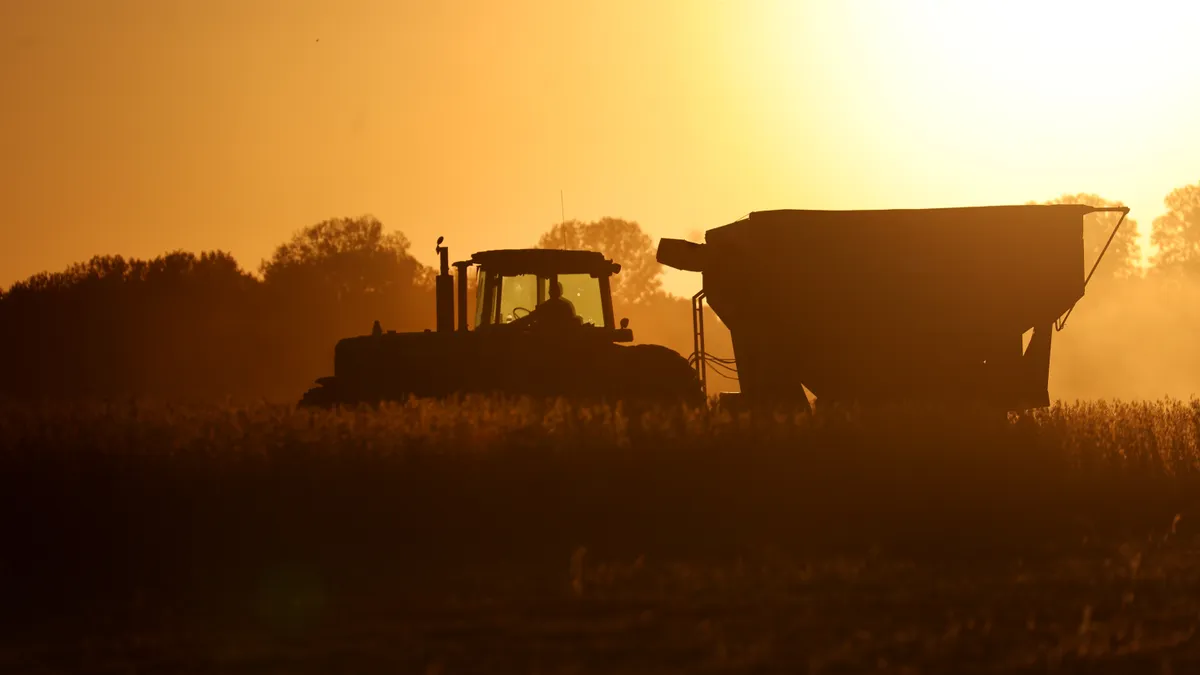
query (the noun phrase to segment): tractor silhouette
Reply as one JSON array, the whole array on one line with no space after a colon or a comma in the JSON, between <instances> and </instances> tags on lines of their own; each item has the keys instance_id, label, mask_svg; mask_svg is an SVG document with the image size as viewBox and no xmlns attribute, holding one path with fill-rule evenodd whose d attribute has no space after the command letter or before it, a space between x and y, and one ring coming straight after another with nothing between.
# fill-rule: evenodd
<instances>
[{"instance_id":1,"label":"tractor silhouette","mask_svg":"<svg viewBox=\"0 0 1200 675\"><path fill-rule=\"evenodd\" d=\"M454 263L455 274L450 274L449 253L439 237L440 274L436 278L436 329L409 333L386 331L376 322L370 334L340 340L334 349L334 375L317 380L317 385L302 396L301 406L373 403L469 393L543 397L565 397L592 401L702 404L705 399L696 372L687 358L666 347L652 344L625 345L634 339L626 320L616 325L609 277L620 271L620 265L593 251L537 249L492 250L476 253L467 260ZM478 270L474 317L468 317L467 276L471 266Z\"/></svg>"}]
</instances>

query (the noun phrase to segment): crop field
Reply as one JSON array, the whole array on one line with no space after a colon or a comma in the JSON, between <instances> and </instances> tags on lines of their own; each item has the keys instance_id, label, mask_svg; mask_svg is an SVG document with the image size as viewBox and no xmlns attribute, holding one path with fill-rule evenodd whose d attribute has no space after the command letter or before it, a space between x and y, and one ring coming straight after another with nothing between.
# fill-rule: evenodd
<instances>
[{"instance_id":1,"label":"crop field","mask_svg":"<svg viewBox=\"0 0 1200 675\"><path fill-rule=\"evenodd\" d=\"M970 412L913 408L743 415L680 409L637 411L489 398L330 412L269 405L186 407L135 401L99 404L0 404L0 672L223 673L673 673L677 672L900 673L1194 673L1200 665L1200 401L1068 403L1008 420Z\"/></svg>"}]
</instances>

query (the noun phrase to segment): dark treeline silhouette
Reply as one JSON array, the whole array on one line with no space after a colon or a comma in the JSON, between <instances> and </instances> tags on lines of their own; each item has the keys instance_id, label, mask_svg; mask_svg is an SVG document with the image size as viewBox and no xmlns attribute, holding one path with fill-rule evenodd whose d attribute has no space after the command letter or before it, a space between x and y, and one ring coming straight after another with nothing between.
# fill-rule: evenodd
<instances>
[{"instance_id":1,"label":"dark treeline silhouette","mask_svg":"<svg viewBox=\"0 0 1200 675\"><path fill-rule=\"evenodd\" d=\"M269 337L255 320L265 305L259 281L242 270L230 255L220 252L195 254L176 252L149 261L125 259L119 256L98 256L57 273L42 273L14 285L0 300L0 339L3 345L0 384L7 394L30 397L155 392L186 382L197 395L221 391L233 376L252 380L265 363L253 357L255 348Z\"/></svg>"},{"instance_id":2,"label":"dark treeline silhouette","mask_svg":"<svg viewBox=\"0 0 1200 675\"><path fill-rule=\"evenodd\" d=\"M330 366L333 343L350 332L366 332L376 317L398 328L417 326L428 313L429 273L407 253L408 242L398 235L386 235L379 220L365 218L329 220L300 231L261 266L260 275L249 274L227 253L171 253L148 261L101 255L57 273L42 273L16 284L0 298L0 337L2 349L0 386L5 394L21 398L64 397L150 396L177 399L247 398L288 399Z\"/></svg>"},{"instance_id":3,"label":"dark treeline silhouette","mask_svg":"<svg viewBox=\"0 0 1200 675\"><path fill-rule=\"evenodd\" d=\"M404 234L386 231L379 219L366 216L328 220L299 230L252 273L225 252L173 252L148 261L101 255L61 271L37 274L0 293L0 397L39 398L147 396L175 400L295 400L318 377L332 373L333 347L340 338L368 333L375 319L387 330L408 331L434 328L433 270L414 259ZM1150 265L1143 268L1137 220L1128 218L1111 244L1065 330L1056 334L1050 385L1053 396L1066 399L1103 397L1148 398L1200 395L1200 185L1177 188L1165 198L1166 212L1152 223ZM635 222L604 217L594 222L567 221L553 226L534 244L538 247L596 249L623 265L612 286L617 317L629 318L637 342L663 344L687 356L693 350L690 300L661 290L662 266L655 261L656 242ZM1103 248L1119 213L1089 215L1085 223L1085 259L1089 267ZM706 321L709 354L733 357L729 333L710 310ZM710 392L737 390L737 380L710 369ZM1096 195L1075 194L1046 202L1119 205ZM473 249L468 237L459 237L454 257L466 257ZM474 277L470 278L470 313L474 314ZM535 242L512 242L514 248Z\"/></svg>"},{"instance_id":4,"label":"dark treeline silhouette","mask_svg":"<svg viewBox=\"0 0 1200 675\"><path fill-rule=\"evenodd\" d=\"M148 397L176 400L293 401L319 377L332 373L333 347L340 338L368 333L376 319L388 330L411 331L434 327L433 271L410 255L411 243L399 232L387 233L379 219L366 216L328 220L302 229L261 264L257 274L244 270L228 252L173 252L148 261L101 255L58 272L37 274L0 293L0 396L29 399ZM598 249L624 265L615 305L619 316L630 318L638 342L658 342L689 355L692 344L689 301L662 293L652 239L635 223L605 218L597 223L560 225L543 237L540 246L551 247L564 227L582 227L588 234L569 246ZM709 351L731 356L728 335L713 318ZM734 390L736 382L713 383L716 390Z\"/></svg>"}]
</instances>

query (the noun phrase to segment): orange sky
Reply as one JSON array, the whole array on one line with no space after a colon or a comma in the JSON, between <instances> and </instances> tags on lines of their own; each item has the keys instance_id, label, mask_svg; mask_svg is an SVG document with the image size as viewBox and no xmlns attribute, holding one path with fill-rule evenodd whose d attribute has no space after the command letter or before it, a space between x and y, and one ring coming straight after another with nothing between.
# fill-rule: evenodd
<instances>
[{"instance_id":1,"label":"orange sky","mask_svg":"<svg viewBox=\"0 0 1200 675\"><path fill-rule=\"evenodd\" d=\"M844 2L669 0L415 2L348 0L40 0L0 3L0 78L6 93L0 111L0 285L103 252L148 257L173 249L226 249L251 270L294 230L328 217L372 213L409 236L420 259L432 264L435 237L445 234L455 256L485 248L528 246L559 219L559 189L564 191L568 219L610 215L637 220L655 236L689 236L759 209L916 207L1016 203L1085 190L1128 202L1145 227L1161 210L1161 199L1173 188L1200 180L1200 40L1200 11L1178 2ZM682 294L698 289L698 277L672 272L667 288Z\"/></svg>"}]
</instances>

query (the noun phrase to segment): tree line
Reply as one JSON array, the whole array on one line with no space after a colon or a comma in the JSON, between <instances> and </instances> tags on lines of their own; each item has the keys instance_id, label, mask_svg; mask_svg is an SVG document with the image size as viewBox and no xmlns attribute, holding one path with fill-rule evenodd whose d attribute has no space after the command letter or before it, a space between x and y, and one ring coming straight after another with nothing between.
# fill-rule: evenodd
<instances>
[{"instance_id":1,"label":"tree line","mask_svg":"<svg viewBox=\"0 0 1200 675\"><path fill-rule=\"evenodd\" d=\"M411 242L400 232L386 232L378 218L334 218L299 230L261 263L256 275L242 268L229 252L173 252L147 261L114 255L97 256L61 271L39 273L0 293L0 396L28 399L142 396L179 400L294 400L319 377L332 374L334 345L341 338L368 333L376 320L388 330L415 331L435 326L434 271L411 256ZM688 355L691 350L689 302L663 293L653 240L634 222L609 217L592 223L573 221L558 224L541 238L538 246L598 249L624 266L613 285L616 310L629 319L639 342L662 342Z\"/></svg>"},{"instance_id":2,"label":"tree line","mask_svg":"<svg viewBox=\"0 0 1200 675\"><path fill-rule=\"evenodd\" d=\"M0 396L31 398L146 396L174 399L295 400L317 377L332 374L333 347L340 338L367 333L376 319L389 330L410 331L434 327L434 270L413 258L409 239L370 216L330 219L299 230L252 273L226 252L171 252L148 261L116 255L97 256L61 271L39 273L0 292ZM1143 268L1136 219L1127 219L1111 242L1068 329L1057 336L1051 386L1068 397L1186 395L1193 382L1200 382L1200 350L1189 347L1200 330L1200 239L1200 185L1175 189L1165 198L1166 212L1152 223L1150 265ZM629 318L637 341L664 344L687 356L693 350L689 300L664 293L653 239L634 221L604 217L592 222L568 221L554 225L537 242L537 247L597 249L623 266L612 282L617 316ZM1106 212L1085 218L1085 260L1090 267L1105 245L1120 214ZM729 334L710 311L707 324L709 353L733 357ZM1119 206L1096 195L1076 194L1045 202ZM713 390L736 390L736 381L709 370Z\"/></svg>"}]
</instances>

